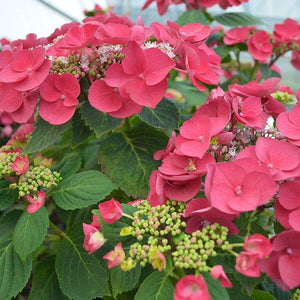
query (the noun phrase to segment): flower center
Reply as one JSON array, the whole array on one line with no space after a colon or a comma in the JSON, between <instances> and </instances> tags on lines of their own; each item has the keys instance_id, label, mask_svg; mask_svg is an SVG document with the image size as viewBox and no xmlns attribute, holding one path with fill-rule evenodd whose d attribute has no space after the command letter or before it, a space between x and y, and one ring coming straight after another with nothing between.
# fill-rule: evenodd
<instances>
[{"instance_id":1,"label":"flower center","mask_svg":"<svg viewBox=\"0 0 300 300\"><path fill-rule=\"evenodd\" d=\"M197 170L197 169L192 159L189 159L189 163L186 167L185 165L185 171L188 172L192 172Z\"/></svg>"},{"instance_id":2,"label":"flower center","mask_svg":"<svg viewBox=\"0 0 300 300\"><path fill-rule=\"evenodd\" d=\"M242 188L239 184L235 189L236 190L234 190L236 195L239 196L242 194Z\"/></svg>"},{"instance_id":3,"label":"flower center","mask_svg":"<svg viewBox=\"0 0 300 300\"><path fill-rule=\"evenodd\" d=\"M198 285L194 284L192 284L191 289L193 292L197 292L199 290Z\"/></svg>"}]
</instances>

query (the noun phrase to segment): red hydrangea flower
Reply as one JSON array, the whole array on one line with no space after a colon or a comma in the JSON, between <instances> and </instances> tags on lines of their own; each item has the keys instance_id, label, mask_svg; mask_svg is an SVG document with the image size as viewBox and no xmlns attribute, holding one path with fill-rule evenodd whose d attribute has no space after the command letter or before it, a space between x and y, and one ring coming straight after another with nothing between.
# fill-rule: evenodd
<instances>
[{"instance_id":1,"label":"red hydrangea flower","mask_svg":"<svg viewBox=\"0 0 300 300\"><path fill-rule=\"evenodd\" d=\"M260 97L264 97L269 95L279 90L280 88L279 83L281 79L282 78L277 78L273 77L268 79L261 84L255 81L251 81L244 85L242 85L234 84L229 86L229 90L231 95L246 97L253 96Z\"/></svg>"},{"instance_id":2,"label":"red hydrangea flower","mask_svg":"<svg viewBox=\"0 0 300 300\"><path fill-rule=\"evenodd\" d=\"M102 257L107 260L108 268L110 269L121 264L125 257L125 253L122 247L122 245L123 244L119 243L113 248L115 249L111 251Z\"/></svg>"},{"instance_id":3,"label":"red hydrangea flower","mask_svg":"<svg viewBox=\"0 0 300 300\"><path fill-rule=\"evenodd\" d=\"M33 199L30 195L26 195L27 199L30 203L27 207L27 212L29 213L33 213L37 211L43 206L45 199L45 193L42 191L38 191L37 194L37 200Z\"/></svg>"},{"instance_id":4,"label":"red hydrangea flower","mask_svg":"<svg viewBox=\"0 0 300 300\"><path fill-rule=\"evenodd\" d=\"M83 223L83 229L85 237L83 246L85 250L89 252L89 254L91 254L101 248L106 241L104 238L103 234L99 231L99 226L98 228L94 226L91 224L87 224Z\"/></svg>"},{"instance_id":5,"label":"red hydrangea flower","mask_svg":"<svg viewBox=\"0 0 300 300\"><path fill-rule=\"evenodd\" d=\"M27 124L22 124L17 130L16 132L12 134L10 139L7 143L7 145L14 145L14 143L20 143L27 141L31 133L34 129L33 125L30 123L25 123Z\"/></svg>"},{"instance_id":6,"label":"red hydrangea flower","mask_svg":"<svg viewBox=\"0 0 300 300\"><path fill-rule=\"evenodd\" d=\"M269 201L277 189L277 185L271 177L266 167L260 166L258 164L255 160L248 158L236 160L234 162L210 164L207 165L208 170L205 182L205 194L210 201L212 206L223 212L231 214L237 214L241 212L254 210L259 206L264 204Z\"/></svg>"},{"instance_id":7,"label":"red hydrangea flower","mask_svg":"<svg viewBox=\"0 0 300 300\"><path fill-rule=\"evenodd\" d=\"M260 270L270 276L271 280L277 284L280 288L284 290L293 289L300 285L300 232L292 230L290 231L286 231L276 235L271 240L274 250L270 255L268 259L260 260L259 263Z\"/></svg>"},{"instance_id":8,"label":"red hydrangea flower","mask_svg":"<svg viewBox=\"0 0 300 300\"><path fill-rule=\"evenodd\" d=\"M36 91L24 92L20 92L15 89L13 84L8 84L0 83L0 105L2 109L6 112L8 112L15 122L19 123L23 123L28 122L31 117L33 116L36 105L38 101L38 92Z\"/></svg>"},{"instance_id":9,"label":"red hydrangea flower","mask_svg":"<svg viewBox=\"0 0 300 300\"><path fill-rule=\"evenodd\" d=\"M244 248L246 252L257 254L259 259L265 258L266 257L273 251L273 247L270 241L265 237L259 234L254 234L250 236L251 237L246 236L244 244Z\"/></svg>"},{"instance_id":10,"label":"red hydrangea flower","mask_svg":"<svg viewBox=\"0 0 300 300\"><path fill-rule=\"evenodd\" d=\"M3 68L0 72L0 81L7 83L14 83L14 88L18 91L28 91L37 87L44 81L48 74L51 66L51 62L47 59L45 59L45 50L42 48L36 48L32 50L22 50L14 54L11 62Z\"/></svg>"},{"instance_id":11,"label":"red hydrangea flower","mask_svg":"<svg viewBox=\"0 0 300 300\"><path fill-rule=\"evenodd\" d=\"M65 123L71 119L75 112L76 106L79 102L77 99L80 93L80 86L77 79L70 73L66 73L61 75L55 74L50 74L42 84L39 89L41 95L41 99L39 105L39 114L43 119L51 124L55 125L59 125Z\"/></svg>"},{"instance_id":12,"label":"red hydrangea flower","mask_svg":"<svg viewBox=\"0 0 300 300\"><path fill-rule=\"evenodd\" d=\"M300 104L298 104L292 108L289 112L284 112L280 113L276 120L276 125L280 131L280 132L284 134L285 136L289 141L297 146L300 146Z\"/></svg>"},{"instance_id":13,"label":"red hydrangea flower","mask_svg":"<svg viewBox=\"0 0 300 300\"><path fill-rule=\"evenodd\" d=\"M106 84L104 80L97 80L92 83L89 89L89 93L88 98L91 105L99 111L106 112L110 115L117 118L124 118L140 112L142 110L142 106L134 102L129 98L127 93L121 89L111 87Z\"/></svg>"},{"instance_id":14,"label":"red hydrangea flower","mask_svg":"<svg viewBox=\"0 0 300 300\"><path fill-rule=\"evenodd\" d=\"M212 268L210 272L210 273L213 279L217 280L218 279L219 279L222 286L226 288L231 288L232 286L232 284L225 273L222 265L217 265L213 267Z\"/></svg>"},{"instance_id":15,"label":"red hydrangea flower","mask_svg":"<svg viewBox=\"0 0 300 300\"><path fill-rule=\"evenodd\" d=\"M124 87L131 100L140 105L155 108L164 95L167 87L167 80L166 78L169 72L175 65L173 60L156 48L151 48L143 51L135 41L130 41L124 51L125 58L123 59L121 64L116 63L110 66L105 74L105 80L106 84L112 87L122 88Z\"/></svg>"},{"instance_id":16,"label":"red hydrangea flower","mask_svg":"<svg viewBox=\"0 0 300 300\"><path fill-rule=\"evenodd\" d=\"M174 52L178 55L184 55L183 45L200 46L207 39L211 31L209 25L204 25L197 23L188 24L181 26L171 21L167 21L167 25L163 25L156 22L151 24L151 27L153 31L154 35L158 41L160 41L168 43L174 47Z\"/></svg>"},{"instance_id":17,"label":"red hydrangea flower","mask_svg":"<svg viewBox=\"0 0 300 300\"><path fill-rule=\"evenodd\" d=\"M221 75L220 68L219 66L221 61L220 57L211 49L204 44L200 45L202 46L196 47L189 45L184 45L185 55L185 65L189 75L189 80L190 78L192 84L201 91L205 91L206 87L197 81L199 80L204 83L213 85L217 85L219 80L218 75Z\"/></svg>"},{"instance_id":18,"label":"red hydrangea flower","mask_svg":"<svg viewBox=\"0 0 300 300\"><path fill-rule=\"evenodd\" d=\"M58 41L54 46L57 49L71 49L73 50L80 49L87 45L92 43L95 38L95 33L98 28L98 25L92 24L85 24L82 26L72 26L65 35L65 36Z\"/></svg>"},{"instance_id":19,"label":"red hydrangea flower","mask_svg":"<svg viewBox=\"0 0 300 300\"><path fill-rule=\"evenodd\" d=\"M142 43L146 40L147 36L147 30L142 26L135 26L133 27L128 25L117 23L107 23L99 26L95 34L97 41L93 43L98 45L107 44L111 44L115 45L117 44L122 45L126 45L130 40L134 40L138 43Z\"/></svg>"},{"instance_id":20,"label":"red hydrangea flower","mask_svg":"<svg viewBox=\"0 0 300 300\"><path fill-rule=\"evenodd\" d=\"M12 168L16 173L17 175L26 174L29 168L29 161L26 155L22 156L24 157L17 156L13 163Z\"/></svg>"},{"instance_id":21,"label":"red hydrangea flower","mask_svg":"<svg viewBox=\"0 0 300 300\"><path fill-rule=\"evenodd\" d=\"M163 205L168 199L172 199L178 201L185 202L189 200L195 196L199 191L202 183L201 176L197 175L196 176L192 176L188 174L179 176L166 176L162 174L158 171L154 170L151 174L149 182L150 188L147 198L152 206Z\"/></svg>"},{"instance_id":22,"label":"red hydrangea flower","mask_svg":"<svg viewBox=\"0 0 300 300\"><path fill-rule=\"evenodd\" d=\"M268 169L274 180L278 181L287 179L295 177L300 175L300 152L299 148L292 144L288 142L281 140L281 141L270 138L260 137L257 141L255 146L250 146L246 148L238 154L237 159L244 157L251 157L259 161L260 163L265 165Z\"/></svg>"},{"instance_id":23,"label":"red hydrangea flower","mask_svg":"<svg viewBox=\"0 0 300 300\"><path fill-rule=\"evenodd\" d=\"M245 27L238 28L234 28L227 31L224 37L224 43L227 45L232 45L243 42L247 41L249 37L250 32L250 28L247 26L243 26Z\"/></svg>"},{"instance_id":24,"label":"red hydrangea flower","mask_svg":"<svg viewBox=\"0 0 300 300\"><path fill-rule=\"evenodd\" d=\"M120 203L113 198L111 200L103 202L98 205L102 219L107 223L110 224L112 224L119 220L122 216L123 212L122 211L122 207Z\"/></svg>"},{"instance_id":25,"label":"red hydrangea flower","mask_svg":"<svg viewBox=\"0 0 300 300\"><path fill-rule=\"evenodd\" d=\"M283 24L275 24L274 27L273 37L275 40L277 45L280 46L281 43L285 43L289 46L293 41L296 41L300 39L300 25L294 20L290 18L285 19L285 20Z\"/></svg>"},{"instance_id":26,"label":"red hydrangea flower","mask_svg":"<svg viewBox=\"0 0 300 300\"><path fill-rule=\"evenodd\" d=\"M220 133L227 125L230 119L231 115L231 108L230 103L227 102L224 98L225 97L217 97L215 98L211 96L208 101L208 102L200 106L196 112L194 114L192 118L193 120L197 120L200 115L205 115L209 117L210 121L210 132L211 136L214 136Z\"/></svg>"},{"instance_id":27,"label":"red hydrangea flower","mask_svg":"<svg viewBox=\"0 0 300 300\"><path fill-rule=\"evenodd\" d=\"M265 128L267 121L269 116L264 112L260 98L253 96L251 96L244 99L237 97L232 98L232 106L235 118L241 123L249 127L257 129L261 129Z\"/></svg>"},{"instance_id":28,"label":"red hydrangea flower","mask_svg":"<svg viewBox=\"0 0 300 300\"><path fill-rule=\"evenodd\" d=\"M211 135L211 122L208 116L198 114L200 115L195 116L191 119L184 122L180 129L180 135L176 139L176 147L175 152L181 155L185 155L195 157L202 158L206 152L209 146Z\"/></svg>"},{"instance_id":29,"label":"red hydrangea flower","mask_svg":"<svg viewBox=\"0 0 300 300\"><path fill-rule=\"evenodd\" d=\"M258 254L250 252L246 252L242 251L236 259L236 263L235 268L238 272L249 277L258 277L260 276L260 272L259 267L257 262L258 256Z\"/></svg>"},{"instance_id":30,"label":"red hydrangea flower","mask_svg":"<svg viewBox=\"0 0 300 300\"><path fill-rule=\"evenodd\" d=\"M279 194L279 198L275 205L275 209L276 217L282 225L286 228L295 230L300 231L300 192L299 194L300 188L300 177L298 177L293 180L284 182L280 185Z\"/></svg>"},{"instance_id":31,"label":"red hydrangea flower","mask_svg":"<svg viewBox=\"0 0 300 300\"><path fill-rule=\"evenodd\" d=\"M209 300L211 299L206 283L202 275L198 275L197 277L194 275L186 275L186 276L182 278L176 283L175 287L174 296L174 300L192 300L194 299Z\"/></svg>"},{"instance_id":32,"label":"red hydrangea flower","mask_svg":"<svg viewBox=\"0 0 300 300\"><path fill-rule=\"evenodd\" d=\"M238 215L227 214L218 210L210 205L210 203L207 199L203 198L196 198L189 201L185 209L184 216L186 220L186 226L185 231L190 234L199 229L202 229L207 223L212 224L217 223L221 225L221 226L225 226L229 229L229 233L234 234L238 234L239 230L232 222Z\"/></svg>"},{"instance_id":33,"label":"red hydrangea flower","mask_svg":"<svg viewBox=\"0 0 300 300\"><path fill-rule=\"evenodd\" d=\"M248 42L248 48L250 53L253 57L255 59L259 61L263 61L267 59L271 56L273 49L273 47L270 41L270 36L264 31L258 31L251 36Z\"/></svg>"}]
</instances>

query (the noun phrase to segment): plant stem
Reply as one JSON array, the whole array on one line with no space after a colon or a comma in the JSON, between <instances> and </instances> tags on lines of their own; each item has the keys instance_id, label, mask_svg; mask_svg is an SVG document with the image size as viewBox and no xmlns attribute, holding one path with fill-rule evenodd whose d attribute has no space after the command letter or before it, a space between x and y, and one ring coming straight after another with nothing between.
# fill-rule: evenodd
<instances>
[{"instance_id":1,"label":"plant stem","mask_svg":"<svg viewBox=\"0 0 300 300\"><path fill-rule=\"evenodd\" d=\"M68 238L68 236L56 226L53 222L49 221L49 225L50 229L52 229L61 239Z\"/></svg>"},{"instance_id":2,"label":"plant stem","mask_svg":"<svg viewBox=\"0 0 300 300\"><path fill-rule=\"evenodd\" d=\"M185 273L183 269L179 268L175 268L175 271L179 277L180 278L184 277L185 275Z\"/></svg>"},{"instance_id":3,"label":"plant stem","mask_svg":"<svg viewBox=\"0 0 300 300\"><path fill-rule=\"evenodd\" d=\"M235 247L243 247L244 244L242 243L232 243L234 244L230 244L230 246Z\"/></svg>"},{"instance_id":4,"label":"plant stem","mask_svg":"<svg viewBox=\"0 0 300 300\"><path fill-rule=\"evenodd\" d=\"M259 64L257 60L255 60L255 64L251 73L249 80L250 81L254 80L255 76L256 75Z\"/></svg>"},{"instance_id":5,"label":"plant stem","mask_svg":"<svg viewBox=\"0 0 300 300\"><path fill-rule=\"evenodd\" d=\"M237 257L238 257L238 253L235 252L235 251L228 249L226 249L226 251Z\"/></svg>"},{"instance_id":6,"label":"plant stem","mask_svg":"<svg viewBox=\"0 0 300 300\"><path fill-rule=\"evenodd\" d=\"M126 217L132 220L133 220L135 219L131 216L125 213L123 213L122 216Z\"/></svg>"}]
</instances>

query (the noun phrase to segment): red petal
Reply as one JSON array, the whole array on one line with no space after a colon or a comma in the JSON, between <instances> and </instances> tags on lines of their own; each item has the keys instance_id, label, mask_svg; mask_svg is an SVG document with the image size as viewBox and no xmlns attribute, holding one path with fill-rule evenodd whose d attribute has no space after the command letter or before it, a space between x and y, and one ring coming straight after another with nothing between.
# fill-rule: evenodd
<instances>
[{"instance_id":1,"label":"red petal","mask_svg":"<svg viewBox=\"0 0 300 300\"><path fill-rule=\"evenodd\" d=\"M122 105L122 98L119 93L109 86L102 80L96 80L98 81L94 81L89 90L89 94L88 98L91 105L95 108L103 112L111 112L116 111L120 109Z\"/></svg>"},{"instance_id":2,"label":"red petal","mask_svg":"<svg viewBox=\"0 0 300 300\"><path fill-rule=\"evenodd\" d=\"M59 100L55 102L48 102L42 99L41 98L39 105L39 115L46 121L53 125L60 125L65 123L71 119L75 112L76 108L76 106L70 107L64 106L63 101Z\"/></svg>"},{"instance_id":3,"label":"red petal","mask_svg":"<svg viewBox=\"0 0 300 300\"><path fill-rule=\"evenodd\" d=\"M124 71L128 74L133 74L138 75L143 73L147 70L148 66L147 58L146 57L145 53L135 41L130 41L124 51L125 58L122 60L122 64Z\"/></svg>"},{"instance_id":4,"label":"red petal","mask_svg":"<svg viewBox=\"0 0 300 300\"><path fill-rule=\"evenodd\" d=\"M51 66L51 62L49 60L45 60L41 67L33 71L23 80L16 83L15 84L15 89L19 91L27 91L37 87L44 81L48 74Z\"/></svg>"}]
</instances>

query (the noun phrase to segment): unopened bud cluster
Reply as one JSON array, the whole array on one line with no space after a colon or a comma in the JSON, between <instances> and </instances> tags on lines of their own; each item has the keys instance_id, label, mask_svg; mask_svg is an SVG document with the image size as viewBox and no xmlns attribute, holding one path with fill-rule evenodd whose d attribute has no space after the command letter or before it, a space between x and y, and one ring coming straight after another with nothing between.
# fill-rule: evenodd
<instances>
[{"instance_id":1,"label":"unopened bud cluster","mask_svg":"<svg viewBox=\"0 0 300 300\"><path fill-rule=\"evenodd\" d=\"M226 240L227 238L228 228L215 223L216 224L206 225L202 230L198 230L191 234L184 234L180 240L177 244L176 249L172 254L175 267L187 269L194 269L200 272L207 272L211 269L207 265L207 261L209 257L218 255L215 248L220 246L225 250L229 244Z\"/></svg>"},{"instance_id":2,"label":"unopened bud cluster","mask_svg":"<svg viewBox=\"0 0 300 300\"><path fill-rule=\"evenodd\" d=\"M223 161L232 161L240 151L241 151L247 146L256 144L256 141L261 137L271 137L279 140L283 139L282 134L275 128L270 126L263 129L254 129L246 126L242 128L237 127L233 129L234 136L233 140L226 145L222 145L218 144L216 139L213 138L211 142L211 147L215 150L220 152L222 156Z\"/></svg>"},{"instance_id":3,"label":"unopened bud cluster","mask_svg":"<svg viewBox=\"0 0 300 300\"><path fill-rule=\"evenodd\" d=\"M48 167L42 166L30 166L26 174L21 175L17 184L12 184L13 187L17 187L19 191L19 196L22 197L28 194L33 197L35 197L38 190L45 189L52 187L57 185L60 180L62 179L59 173L55 171L53 173Z\"/></svg>"},{"instance_id":4,"label":"unopened bud cluster","mask_svg":"<svg viewBox=\"0 0 300 300\"><path fill-rule=\"evenodd\" d=\"M300 289L296 289L293 294L291 298L291 300L300 300Z\"/></svg>"},{"instance_id":5,"label":"unopened bud cluster","mask_svg":"<svg viewBox=\"0 0 300 300\"><path fill-rule=\"evenodd\" d=\"M15 175L15 171L12 168L12 166L17 156L20 156L20 153L14 152L0 152L0 178L8 178Z\"/></svg>"},{"instance_id":6,"label":"unopened bud cluster","mask_svg":"<svg viewBox=\"0 0 300 300\"><path fill-rule=\"evenodd\" d=\"M278 91L272 94L273 98L280 102L284 104L295 104L296 102L296 101L295 97L287 92Z\"/></svg>"},{"instance_id":7,"label":"unopened bud cluster","mask_svg":"<svg viewBox=\"0 0 300 300\"><path fill-rule=\"evenodd\" d=\"M51 73L62 74L67 73L71 73L77 78L82 78L86 76L91 77L98 79L103 78L105 73L110 65L114 63L121 63L122 58L124 58L124 54L122 52L123 47L120 45L102 45L98 47L92 47L89 52L85 52L76 54L69 55L68 57L59 57L52 61Z\"/></svg>"},{"instance_id":8,"label":"unopened bud cluster","mask_svg":"<svg viewBox=\"0 0 300 300\"><path fill-rule=\"evenodd\" d=\"M138 209L133 215L134 219L131 226L121 231L135 237L139 241L131 245L129 252L129 259L134 267L138 261L142 267L149 263L155 268L160 269L165 269L165 255L171 256L174 267L189 269L194 269L203 272L209 271L209 267L207 267L206 262L210 256L216 256L215 247L222 247L226 248L229 243L226 241L228 229L217 224L205 224L202 230L198 230L192 234L185 233L186 224L181 217L184 211L186 204L182 202L168 201L164 205L153 207L145 200L142 200L135 205Z\"/></svg>"},{"instance_id":9,"label":"unopened bud cluster","mask_svg":"<svg viewBox=\"0 0 300 300\"><path fill-rule=\"evenodd\" d=\"M62 179L59 173L55 171L53 173L50 168L52 160L41 156L40 154L36 156L33 160L33 164L29 166L29 161L26 156L19 151L15 150L12 146L7 145L0 148L0 177L12 182L10 185L10 189L18 188L19 193L19 197L22 197L28 195L35 199L37 198L37 191L49 188L57 185L60 180ZM16 159L24 158L26 157L28 165L27 168L20 170L16 169L14 165L16 163Z\"/></svg>"}]
</instances>

